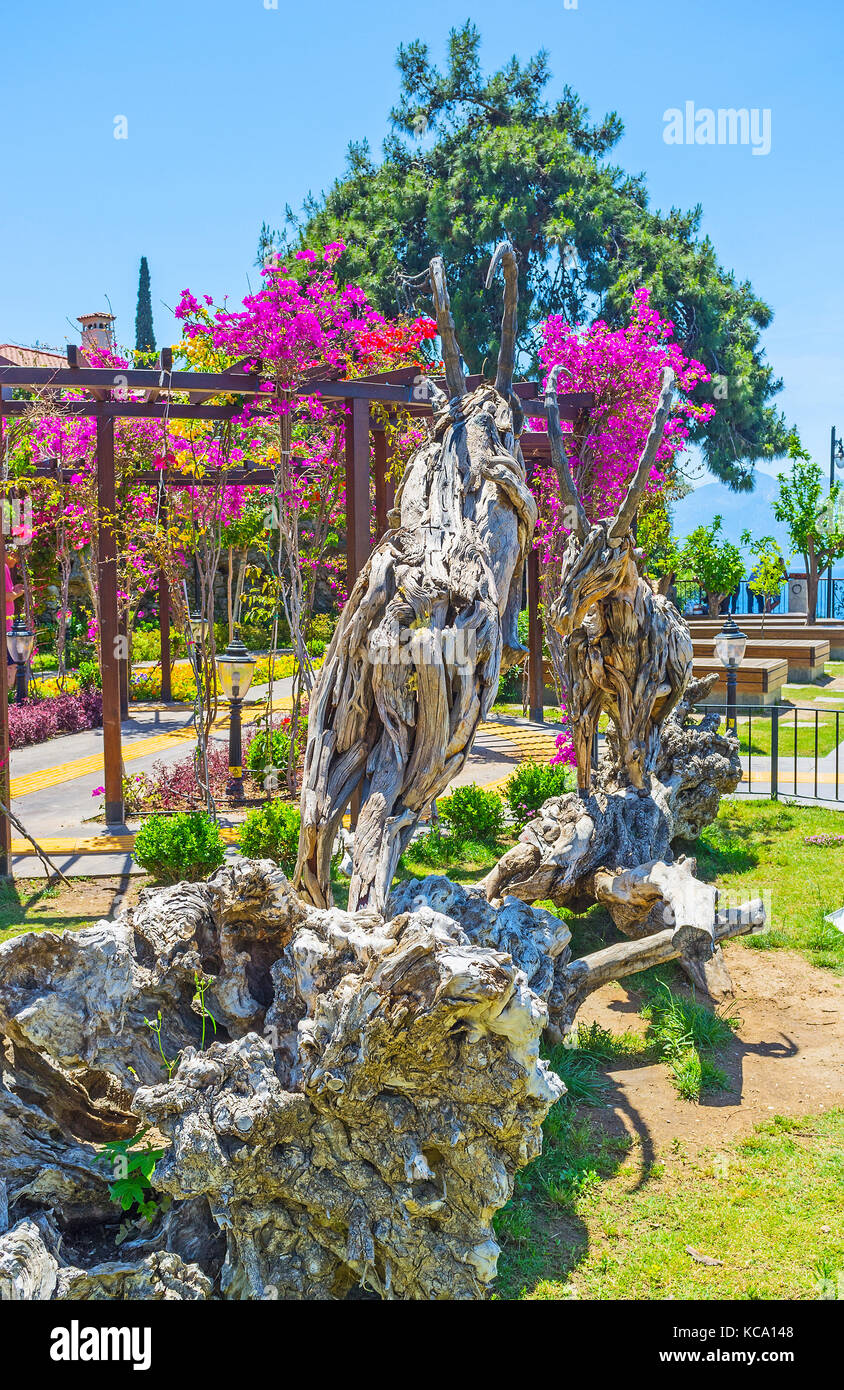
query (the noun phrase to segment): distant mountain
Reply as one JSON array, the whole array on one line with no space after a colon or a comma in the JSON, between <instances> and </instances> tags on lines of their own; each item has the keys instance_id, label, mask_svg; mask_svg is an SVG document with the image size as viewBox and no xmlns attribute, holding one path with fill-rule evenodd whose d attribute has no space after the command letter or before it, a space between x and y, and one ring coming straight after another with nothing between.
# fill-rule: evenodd
<instances>
[{"instance_id":1,"label":"distant mountain","mask_svg":"<svg viewBox=\"0 0 844 1390\"><path fill-rule=\"evenodd\" d=\"M698 525L710 523L717 514L723 517L723 534L727 540L739 545L742 532L747 528L755 539L771 534L779 543L784 554L788 559L790 549L787 528L775 520L771 504L778 491L778 482L767 474L757 473L754 493L735 494L717 480L699 487L673 505L674 531L682 542Z\"/></svg>"},{"instance_id":2,"label":"distant mountain","mask_svg":"<svg viewBox=\"0 0 844 1390\"><path fill-rule=\"evenodd\" d=\"M787 528L775 520L771 503L778 491L778 481L769 475L757 472L754 493L736 494L717 481L702 485L673 505L674 533L681 542L699 525L711 522L714 516L721 514L723 520L722 533L728 541L741 545L741 534L746 528L756 540L770 534L778 541L790 569L796 572L803 572L802 556L790 556L790 545ZM835 577L844 577L844 562L840 561L832 567Z\"/></svg>"}]
</instances>

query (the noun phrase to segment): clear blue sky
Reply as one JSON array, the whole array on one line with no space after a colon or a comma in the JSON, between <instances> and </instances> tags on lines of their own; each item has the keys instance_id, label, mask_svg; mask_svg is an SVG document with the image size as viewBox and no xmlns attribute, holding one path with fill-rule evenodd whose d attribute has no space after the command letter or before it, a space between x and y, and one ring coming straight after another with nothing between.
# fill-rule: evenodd
<instances>
[{"instance_id":1,"label":"clear blue sky","mask_svg":"<svg viewBox=\"0 0 844 1390\"><path fill-rule=\"evenodd\" d=\"M737 0L725 7L696 0L593 0L508 3L490 0L476 10L445 0L436 9L364 1L266 8L273 0L153 0L126 5L86 0L80 5L45 1L5 7L3 17L4 172L0 203L0 341L64 343L76 314L114 305L120 341L132 343L139 257L149 257L158 342L179 337L170 311L182 288L239 298L247 290L260 222L280 223L285 203L298 206L308 190L317 193L342 171L348 140L367 136L376 151L386 131L386 113L398 94L394 55L399 42L422 36L441 57L449 28L472 16L481 29L487 66L549 49L554 94L568 81L597 116L616 108L627 128L614 158L629 170L646 172L653 204L663 209L703 203L704 223L724 264L751 282L776 313L765 340L769 358L786 383L780 401L817 458L826 461L830 425L844 429L844 184L841 155L844 144L844 8L839 0ZM748 147L665 145L663 112L688 101L700 106L770 109L772 152L756 157ZM128 120L128 140L113 139L117 115Z\"/></svg>"}]
</instances>

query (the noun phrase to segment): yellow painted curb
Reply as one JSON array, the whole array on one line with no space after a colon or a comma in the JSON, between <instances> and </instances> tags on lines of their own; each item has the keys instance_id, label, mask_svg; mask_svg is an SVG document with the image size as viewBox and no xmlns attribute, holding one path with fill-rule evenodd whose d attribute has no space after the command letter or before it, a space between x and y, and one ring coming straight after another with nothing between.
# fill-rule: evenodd
<instances>
[{"instance_id":1,"label":"yellow painted curb","mask_svg":"<svg viewBox=\"0 0 844 1390\"><path fill-rule=\"evenodd\" d=\"M103 754L97 753L87 757L11 779L10 793L12 800L95 773L104 771ZM124 764L166 750L174 744L195 742L195 732L192 728L177 730L124 744L122 754ZM214 729L227 725L227 714L220 714L214 722Z\"/></svg>"},{"instance_id":2,"label":"yellow painted curb","mask_svg":"<svg viewBox=\"0 0 844 1390\"><path fill-rule=\"evenodd\" d=\"M134 850L135 834L117 835L105 835L83 838L66 837L44 838L38 840L39 846L49 855L81 854L92 855L104 853L130 853ZM27 839L14 838L12 842L12 855L33 855L35 851ZM221 838L228 844L238 844L241 827L220 827Z\"/></svg>"}]
</instances>

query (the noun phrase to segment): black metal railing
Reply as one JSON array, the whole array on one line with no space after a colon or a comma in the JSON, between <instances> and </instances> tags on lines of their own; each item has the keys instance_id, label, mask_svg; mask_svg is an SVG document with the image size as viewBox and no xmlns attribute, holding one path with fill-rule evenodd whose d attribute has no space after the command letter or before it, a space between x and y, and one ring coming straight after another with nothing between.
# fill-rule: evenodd
<instances>
[{"instance_id":1,"label":"black metal railing","mask_svg":"<svg viewBox=\"0 0 844 1390\"><path fill-rule=\"evenodd\" d=\"M844 618L844 578L834 578L830 581L825 574L819 580L816 614L817 618ZM757 613L762 611L759 597L749 589L749 580L741 580L737 593L722 601L721 610L741 614ZM705 593L700 585L692 581L680 581L675 584L677 605L682 613L690 607L706 607ZM779 615L789 614L789 598L788 585L784 582L781 586L778 602L769 611Z\"/></svg>"},{"instance_id":2,"label":"black metal railing","mask_svg":"<svg viewBox=\"0 0 844 1390\"><path fill-rule=\"evenodd\" d=\"M744 775L736 794L766 796L776 799L781 796L836 802L843 802L841 743L844 738L843 710L811 706L779 705L761 706L739 704L734 708ZM696 713L702 715L716 709L726 722L728 709L724 703L697 707Z\"/></svg>"}]
</instances>

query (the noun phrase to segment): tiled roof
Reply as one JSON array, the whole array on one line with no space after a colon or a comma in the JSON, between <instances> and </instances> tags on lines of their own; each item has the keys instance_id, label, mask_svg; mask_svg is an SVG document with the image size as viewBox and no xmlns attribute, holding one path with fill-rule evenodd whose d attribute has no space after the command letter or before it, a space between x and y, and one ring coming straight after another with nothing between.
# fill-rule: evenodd
<instances>
[{"instance_id":1,"label":"tiled roof","mask_svg":"<svg viewBox=\"0 0 844 1390\"><path fill-rule=\"evenodd\" d=\"M27 367L57 367L66 365L66 358L63 354L12 344L0 344L0 365L5 365Z\"/></svg>"}]
</instances>

